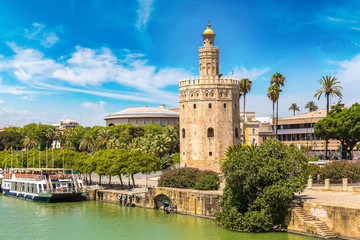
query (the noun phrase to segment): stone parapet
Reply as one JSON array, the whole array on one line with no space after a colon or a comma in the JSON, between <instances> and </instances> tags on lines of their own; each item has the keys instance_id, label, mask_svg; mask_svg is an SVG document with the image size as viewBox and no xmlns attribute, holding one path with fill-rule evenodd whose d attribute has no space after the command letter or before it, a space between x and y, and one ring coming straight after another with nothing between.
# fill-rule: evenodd
<instances>
[{"instance_id":1,"label":"stone parapet","mask_svg":"<svg viewBox=\"0 0 360 240\"><path fill-rule=\"evenodd\" d=\"M212 77L200 78L196 77L198 78L192 78L184 79L180 80L179 86L180 88L182 87L194 85L203 84L208 84L233 85L239 85L239 81L237 78L227 77Z\"/></svg>"}]
</instances>

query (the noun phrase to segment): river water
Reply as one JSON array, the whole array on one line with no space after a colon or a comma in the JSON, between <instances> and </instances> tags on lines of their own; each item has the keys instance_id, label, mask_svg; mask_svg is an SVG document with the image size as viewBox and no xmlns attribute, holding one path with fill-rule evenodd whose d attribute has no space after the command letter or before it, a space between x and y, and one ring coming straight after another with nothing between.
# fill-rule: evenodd
<instances>
[{"instance_id":1,"label":"river water","mask_svg":"<svg viewBox=\"0 0 360 240\"><path fill-rule=\"evenodd\" d=\"M158 210L126 207L122 205L95 201L90 201L71 203L42 203L30 202L9 197L0 194L0 239L28 239L32 240L45 239L59 239L63 240L70 239L130 239L169 240L173 239L180 240L204 239L209 240L231 240L235 239L248 240L314 240L315 238L285 233L239 233L226 230L217 226L213 220L177 214L166 214L162 211Z\"/></svg>"}]
</instances>

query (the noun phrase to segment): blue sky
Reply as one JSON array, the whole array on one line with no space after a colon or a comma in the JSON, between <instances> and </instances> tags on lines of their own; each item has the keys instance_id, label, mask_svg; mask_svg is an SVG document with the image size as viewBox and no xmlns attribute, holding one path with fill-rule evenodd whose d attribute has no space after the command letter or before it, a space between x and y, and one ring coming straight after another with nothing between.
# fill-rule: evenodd
<instances>
[{"instance_id":1,"label":"blue sky","mask_svg":"<svg viewBox=\"0 0 360 240\"><path fill-rule=\"evenodd\" d=\"M282 73L287 79L279 104L281 116L290 116L289 105L294 102L303 107L307 101L314 100L320 108L325 108L325 98L318 101L312 96L319 87L318 81L322 76L331 74L337 76L343 87L344 101L347 106L359 101L360 80L360 1L214 1L108 0L65 0L61 1L49 0L38 1L0 0L0 127L11 125L21 126L33 122L52 123L64 118L78 119L83 126L105 125L105 115L127 108L147 105L156 106L163 103L170 107L178 107L178 82L181 78L198 76L198 48L202 43L201 35L209 19L216 34L215 45L220 48L220 72L230 76L233 68L235 77L240 79L246 77L253 81L253 87L247 98L247 110L256 112L256 116L269 116L272 112L272 105L266 94L271 75L276 72Z\"/></svg>"}]
</instances>

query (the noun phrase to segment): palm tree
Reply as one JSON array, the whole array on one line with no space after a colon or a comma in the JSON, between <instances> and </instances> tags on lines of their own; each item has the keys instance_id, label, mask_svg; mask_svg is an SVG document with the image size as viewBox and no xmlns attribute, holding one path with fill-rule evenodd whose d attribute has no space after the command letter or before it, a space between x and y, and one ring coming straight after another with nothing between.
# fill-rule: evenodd
<instances>
[{"instance_id":1,"label":"palm tree","mask_svg":"<svg viewBox=\"0 0 360 240\"><path fill-rule=\"evenodd\" d=\"M277 102L279 95L279 94L281 91L280 87L274 84L268 88L267 98L268 97L273 103L273 107L272 124L272 134L274 139L274 132L275 134L274 128L275 122L274 124L275 107L275 103Z\"/></svg>"},{"instance_id":2,"label":"palm tree","mask_svg":"<svg viewBox=\"0 0 360 240\"><path fill-rule=\"evenodd\" d=\"M342 87L335 84L339 84L341 82L337 81L337 79L336 77L332 77L331 75L324 77L323 75L322 77L319 81L321 88L319 88L314 96L316 98L319 100L323 93L326 97L327 105L327 114L329 111L329 99L330 95L339 97L340 99L342 98L342 94L341 91Z\"/></svg>"},{"instance_id":3,"label":"palm tree","mask_svg":"<svg viewBox=\"0 0 360 240\"><path fill-rule=\"evenodd\" d=\"M270 84L272 85L273 84L277 85L280 89L281 85L283 88L285 81L285 77L281 74L277 72L276 73L272 75ZM277 138L277 134L278 118L278 102L279 96L281 91L279 91L278 97L276 103L276 123L275 134Z\"/></svg>"},{"instance_id":4,"label":"palm tree","mask_svg":"<svg viewBox=\"0 0 360 240\"><path fill-rule=\"evenodd\" d=\"M80 143L79 149L82 150L89 152L90 152L95 149L95 143L94 145L95 140L93 138L90 133L86 133L82 138L81 142Z\"/></svg>"},{"instance_id":5,"label":"palm tree","mask_svg":"<svg viewBox=\"0 0 360 240\"><path fill-rule=\"evenodd\" d=\"M338 85L336 85L340 83L337 79L336 77L332 77L331 75L327 76L322 76L322 77L319 81L321 88L319 88L314 96L316 98L317 96L318 100L319 100L323 93L326 97L327 105L326 111L327 109L327 115L329 111L329 99L330 95L333 96L337 96L341 99L342 98L342 94L341 91L342 87ZM326 138L326 159L328 155L328 142Z\"/></svg>"},{"instance_id":6,"label":"palm tree","mask_svg":"<svg viewBox=\"0 0 360 240\"><path fill-rule=\"evenodd\" d=\"M318 106L316 105L314 101L310 101L306 103L305 108L305 109L309 109L310 112L318 110Z\"/></svg>"},{"instance_id":7,"label":"palm tree","mask_svg":"<svg viewBox=\"0 0 360 240\"><path fill-rule=\"evenodd\" d=\"M289 111L293 111L294 116L295 116L295 112L297 111L301 111L300 110L297 104L296 103L292 103L290 107L289 106Z\"/></svg>"},{"instance_id":8,"label":"palm tree","mask_svg":"<svg viewBox=\"0 0 360 240\"><path fill-rule=\"evenodd\" d=\"M45 135L47 139L47 147L46 145L47 149L50 141L51 143L54 139L55 135L55 130L52 128L50 128L46 130L46 134Z\"/></svg>"},{"instance_id":9,"label":"palm tree","mask_svg":"<svg viewBox=\"0 0 360 240\"><path fill-rule=\"evenodd\" d=\"M252 85L252 81L246 78L244 78L240 80L239 86L239 90L241 94L242 94L244 98L243 117L244 118L243 125L243 143L246 144L245 133L246 116L245 111L246 98L246 94L250 92L251 90Z\"/></svg>"},{"instance_id":10,"label":"palm tree","mask_svg":"<svg viewBox=\"0 0 360 240\"><path fill-rule=\"evenodd\" d=\"M104 149L106 149L109 143L112 138L112 131L109 129L104 128L99 131L97 140L98 140L100 147L104 147Z\"/></svg>"}]
</instances>

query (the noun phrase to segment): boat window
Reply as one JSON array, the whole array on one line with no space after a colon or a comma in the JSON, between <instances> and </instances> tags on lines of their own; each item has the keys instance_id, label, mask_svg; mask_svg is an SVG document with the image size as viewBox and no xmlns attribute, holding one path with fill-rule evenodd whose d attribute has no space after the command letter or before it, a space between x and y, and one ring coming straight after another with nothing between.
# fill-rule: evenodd
<instances>
[{"instance_id":1,"label":"boat window","mask_svg":"<svg viewBox=\"0 0 360 240\"><path fill-rule=\"evenodd\" d=\"M40 184L38 185L39 189L39 192L42 192L43 188L42 190L42 184Z\"/></svg>"}]
</instances>

